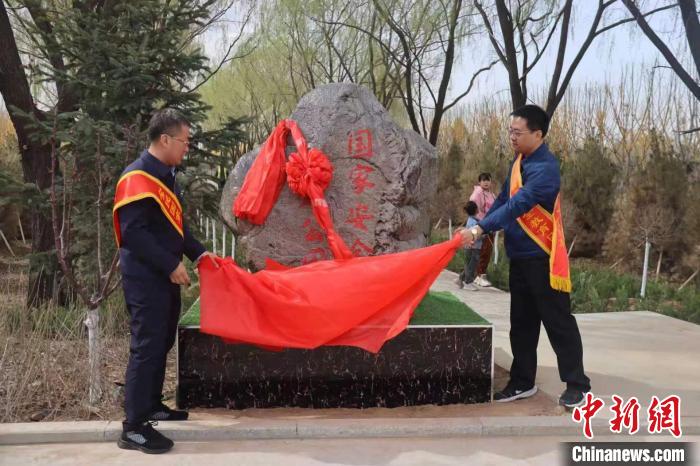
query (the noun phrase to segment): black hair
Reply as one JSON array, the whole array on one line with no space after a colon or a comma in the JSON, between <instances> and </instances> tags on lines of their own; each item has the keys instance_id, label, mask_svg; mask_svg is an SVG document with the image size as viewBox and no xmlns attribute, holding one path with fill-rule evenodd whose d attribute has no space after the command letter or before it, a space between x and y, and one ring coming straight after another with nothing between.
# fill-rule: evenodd
<instances>
[{"instance_id":1,"label":"black hair","mask_svg":"<svg viewBox=\"0 0 700 466\"><path fill-rule=\"evenodd\" d=\"M479 182L484 181L491 181L491 174L487 172L484 172L479 174L478 179Z\"/></svg>"},{"instance_id":2,"label":"black hair","mask_svg":"<svg viewBox=\"0 0 700 466\"><path fill-rule=\"evenodd\" d=\"M478 207L476 203L473 201L468 201L464 207L464 211L468 214L466 215L472 216L476 215L478 211Z\"/></svg>"},{"instance_id":3,"label":"black hair","mask_svg":"<svg viewBox=\"0 0 700 466\"><path fill-rule=\"evenodd\" d=\"M530 131L534 131L541 130L543 138L547 134L549 126L550 118L548 114L540 107L536 105L528 104L518 108L511 113L511 116L524 118L527 122L527 126Z\"/></svg>"},{"instance_id":4,"label":"black hair","mask_svg":"<svg viewBox=\"0 0 700 466\"><path fill-rule=\"evenodd\" d=\"M184 126L190 127L190 122L176 110L171 108L165 108L155 112L150 119L148 127L148 136L150 141L155 141L163 134L170 134Z\"/></svg>"}]
</instances>

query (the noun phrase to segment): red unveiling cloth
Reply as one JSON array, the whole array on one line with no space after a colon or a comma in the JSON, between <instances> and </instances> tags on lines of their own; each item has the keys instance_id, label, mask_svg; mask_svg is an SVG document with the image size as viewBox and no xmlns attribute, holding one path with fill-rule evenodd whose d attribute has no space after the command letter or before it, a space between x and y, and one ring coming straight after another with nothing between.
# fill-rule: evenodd
<instances>
[{"instance_id":1,"label":"red unveiling cloth","mask_svg":"<svg viewBox=\"0 0 700 466\"><path fill-rule=\"evenodd\" d=\"M313 348L323 345L350 345L376 353L385 342L405 329L414 311L438 275L453 257L460 244L459 234L449 241L429 247L399 253L368 257L354 257L335 229L323 193L332 178L332 164L319 149L309 149L296 123L290 120L283 120L271 134L250 169L234 205L234 214L256 224L262 224L276 202L285 179L294 192L309 199L316 219L324 230L335 260L317 262L291 269L270 261L267 270L251 273L237 266L231 258L218 259L219 269L210 260L199 263L201 290L201 332L223 337L228 342L244 342L270 348ZM286 138L291 133L299 152L291 154L289 162L285 161Z\"/></svg>"}]
</instances>

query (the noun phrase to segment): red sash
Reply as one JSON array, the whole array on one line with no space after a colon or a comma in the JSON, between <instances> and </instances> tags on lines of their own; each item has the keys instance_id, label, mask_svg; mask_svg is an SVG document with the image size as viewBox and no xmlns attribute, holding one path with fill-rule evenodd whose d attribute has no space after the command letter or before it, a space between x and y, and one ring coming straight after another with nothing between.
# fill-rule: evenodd
<instances>
[{"instance_id":1,"label":"red sash","mask_svg":"<svg viewBox=\"0 0 700 466\"><path fill-rule=\"evenodd\" d=\"M165 216L180 235L184 237L183 230L182 207L176 196L168 187L155 177L141 170L134 170L123 175L118 182L115 192L113 211L113 221L116 239L118 247L121 247L121 238L118 214L117 210L121 207L132 202L146 198L153 198L159 205L162 211Z\"/></svg>"},{"instance_id":2,"label":"red sash","mask_svg":"<svg viewBox=\"0 0 700 466\"><path fill-rule=\"evenodd\" d=\"M564 292L570 293L572 288L570 276L568 253L566 249L560 202L560 193L556 198L552 215L541 206L537 205L516 220L530 238L542 248L550 257L550 284L553 289ZM521 165L522 154L519 154L512 167L510 181L510 197L514 196L522 186Z\"/></svg>"}]
</instances>

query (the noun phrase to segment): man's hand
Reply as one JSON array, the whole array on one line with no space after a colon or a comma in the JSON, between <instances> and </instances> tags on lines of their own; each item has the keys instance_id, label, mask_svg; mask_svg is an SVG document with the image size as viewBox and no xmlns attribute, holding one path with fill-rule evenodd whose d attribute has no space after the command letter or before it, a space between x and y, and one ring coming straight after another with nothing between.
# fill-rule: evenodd
<instances>
[{"instance_id":1,"label":"man's hand","mask_svg":"<svg viewBox=\"0 0 700 466\"><path fill-rule=\"evenodd\" d=\"M171 282L179 285L188 286L191 284L188 274L184 265L181 261L175 270L171 273L169 277Z\"/></svg>"},{"instance_id":2,"label":"man's hand","mask_svg":"<svg viewBox=\"0 0 700 466\"><path fill-rule=\"evenodd\" d=\"M214 253L207 251L203 253L202 253L196 262L197 266L201 261L206 260L208 260L213 264L215 268L219 269L219 265L217 261L220 257Z\"/></svg>"},{"instance_id":3,"label":"man's hand","mask_svg":"<svg viewBox=\"0 0 700 466\"><path fill-rule=\"evenodd\" d=\"M465 228L460 228L455 231L455 234L457 234L461 235L461 247L471 246L474 242L474 238L470 230L469 230Z\"/></svg>"}]
</instances>

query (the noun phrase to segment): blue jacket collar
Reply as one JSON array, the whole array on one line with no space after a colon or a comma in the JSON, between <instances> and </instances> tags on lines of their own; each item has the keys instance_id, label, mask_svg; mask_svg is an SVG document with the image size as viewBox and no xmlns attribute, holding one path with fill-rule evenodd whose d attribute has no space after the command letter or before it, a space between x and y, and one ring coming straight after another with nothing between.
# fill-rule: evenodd
<instances>
[{"instance_id":1,"label":"blue jacket collar","mask_svg":"<svg viewBox=\"0 0 700 466\"><path fill-rule=\"evenodd\" d=\"M165 164L158 159L154 156L146 149L142 152L141 157L146 164L151 167L155 174L160 178L165 178L169 174L175 175L175 167L171 167Z\"/></svg>"},{"instance_id":2,"label":"blue jacket collar","mask_svg":"<svg viewBox=\"0 0 700 466\"><path fill-rule=\"evenodd\" d=\"M541 155L546 154L549 150L547 145L544 141L536 150L529 155L524 157L523 156L523 161Z\"/></svg>"}]
</instances>

